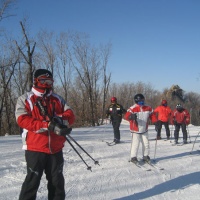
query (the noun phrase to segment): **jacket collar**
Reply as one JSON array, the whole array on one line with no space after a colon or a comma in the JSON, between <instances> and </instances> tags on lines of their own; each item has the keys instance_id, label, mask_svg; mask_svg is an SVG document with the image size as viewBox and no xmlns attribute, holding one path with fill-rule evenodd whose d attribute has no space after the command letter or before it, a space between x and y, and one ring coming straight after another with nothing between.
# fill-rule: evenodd
<instances>
[{"instance_id":1,"label":"jacket collar","mask_svg":"<svg viewBox=\"0 0 200 200\"><path fill-rule=\"evenodd\" d=\"M52 90L49 91L47 95L46 92L46 90L43 90L38 88L32 87L32 91L34 94L35 95L39 97L42 97L46 94L47 97L51 95L52 94Z\"/></svg>"}]
</instances>

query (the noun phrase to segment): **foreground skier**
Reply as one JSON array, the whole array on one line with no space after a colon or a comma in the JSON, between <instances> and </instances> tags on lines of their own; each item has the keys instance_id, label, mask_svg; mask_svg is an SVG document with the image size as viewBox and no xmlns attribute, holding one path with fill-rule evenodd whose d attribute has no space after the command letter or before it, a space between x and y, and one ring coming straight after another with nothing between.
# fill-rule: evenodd
<instances>
[{"instance_id":1,"label":"foreground skier","mask_svg":"<svg viewBox=\"0 0 200 200\"><path fill-rule=\"evenodd\" d=\"M72 110L66 103L62 97L52 92L53 82L52 73L45 69L37 69L34 75L34 84L31 91L26 93L18 98L16 106L16 110L15 114L18 125L23 129L22 137L23 141L23 148L25 150L25 157L27 165L27 174L21 189L19 200L35 200L37 192L43 172L45 172L48 183L47 187L48 189L48 200L64 200L65 198L63 167L64 162L62 149L66 140L66 134L70 134L71 130L70 125L73 124L75 118ZM68 126L63 124L63 119L69 122Z\"/></svg>"}]
</instances>

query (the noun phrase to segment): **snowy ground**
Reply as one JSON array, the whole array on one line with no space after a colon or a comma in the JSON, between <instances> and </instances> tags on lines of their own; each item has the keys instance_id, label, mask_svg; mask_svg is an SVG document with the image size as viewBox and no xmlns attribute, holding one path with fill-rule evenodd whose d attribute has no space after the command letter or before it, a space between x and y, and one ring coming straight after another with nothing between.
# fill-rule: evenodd
<instances>
[{"instance_id":1,"label":"snowy ground","mask_svg":"<svg viewBox=\"0 0 200 200\"><path fill-rule=\"evenodd\" d=\"M117 200L137 200L141 199L158 200L196 200L200 199L199 193L200 189L200 154L199 150L200 136L197 139L192 152L193 143L200 130L200 127L189 125L189 144L181 146L172 146L172 142L161 140L157 142L156 155L155 152L155 135L154 126L149 126L149 134L151 149L150 157L153 159L155 154L157 165L164 167L164 171L153 169L150 171L145 171L128 162L130 156L131 136L128 124L124 121L120 127L122 143L114 146L109 146L102 140L109 141L113 141L113 130L110 124L98 127L84 128L80 128L74 129L71 135L93 158L98 161L100 165L95 165L93 160L83 153L80 153L88 165L92 167L92 172L88 170L86 166L67 142L64 151L64 156L65 160L64 173L66 183L65 187L66 191L66 199L71 200L109 200L113 199ZM0 138L0 200L17 200L19 195L20 189L26 174L26 164L24 160L24 151L20 149L22 148L20 136L6 136ZM47 200L46 182L44 174L37 195L37 200ZM162 137L165 138L165 130L163 126L162 133ZM182 132L180 132L180 143L182 140ZM141 151L140 149L138 157L141 158ZM78 147L78 151L82 152Z\"/></svg>"}]
</instances>

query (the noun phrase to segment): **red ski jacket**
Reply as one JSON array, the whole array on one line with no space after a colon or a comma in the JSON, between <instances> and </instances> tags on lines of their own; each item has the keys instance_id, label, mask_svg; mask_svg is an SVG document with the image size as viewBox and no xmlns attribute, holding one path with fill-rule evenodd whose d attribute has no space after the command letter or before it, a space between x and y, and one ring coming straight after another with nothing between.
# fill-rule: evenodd
<instances>
[{"instance_id":1,"label":"red ski jacket","mask_svg":"<svg viewBox=\"0 0 200 200\"><path fill-rule=\"evenodd\" d=\"M158 105L158 107L154 109L154 112L157 117L157 120L159 120L163 122L167 122L170 118L172 111L170 108L171 107L165 106L160 105L159 107Z\"/></svg>"},{"instance_id":2,"label":"red ski jacket","mask_svg":"<svg viewBox=\"0 0 200 200\"><path fill-rule=\"evenodd\" d=\"M17 123L23 130L22 134L23 148L24 150L28 150L47 153L49 154L53 154L61 151L64 146L66 139L64 136L59 136L53 132L48 131L48 124L49 122L47 118L42 115L40 109L36 104L39 97L36 89L32 88L32 91L26 93L18 98L16 106L15 114ZM48 113L52 113L54 109L54 115L61 117L63 120L67 120L70 125L74 123L75 117L73 112L71 108L70 108L62 97L52 92L49 96L45 97L45 103L47 106Z\"/></svg>"},{"instance_id":3,"label":"red ski jacket","mask_svg":"<svg viewBox=\"0 0 200 200\"><path fill-rule=\"evenodd\" d=\"M174 124L174 120L178 123L184 123L188 125L190 121L190 115L188 111L189 110L183 109L181 112L175 109L172 114L172 124Z\"/></svg>"},{"instance_id":4,"label":"red ski jacket","mask_svg":"<svg viewBox=\"0 0 200 200\"><path fill-rule=\"evenodd\" d=\"M124 119L129 121L130 125L130 130L131 132L140 133L144 133L148 131L148 124L149 118L154 124L156 121L156 119L154 114L153 113L153 109L149 106L145 105L143 106L137 105L139 104L135 104L129 108L124 116ZM136 122L135 120L129 120L129 116L132 114L136 114L137 116Z\"/></svg>"}]
</instances>

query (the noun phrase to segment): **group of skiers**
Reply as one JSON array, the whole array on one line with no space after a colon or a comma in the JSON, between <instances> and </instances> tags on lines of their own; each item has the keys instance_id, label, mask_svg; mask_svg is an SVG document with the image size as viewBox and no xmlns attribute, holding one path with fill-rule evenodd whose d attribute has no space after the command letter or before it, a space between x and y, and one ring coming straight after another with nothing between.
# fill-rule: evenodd
<instances>
[{"instance_id":1,"label":"group of skiers","mask_svg":"<svg viewBox=\"0 0 200 200\"><path fill-rule=\"evenodd\" d=\"M48 194L48 200L65 200L65 183L63 173L64 158L63 157L63 148L66 140L66 136L70 134L72 129L71 126L75 120L74 112L61 96L53 92L53 86L54 80L53 75L49 70L43 69L37 69L34 74L33 86L30 92L27 92L18 98L15 111L16 120L22 131L21 135L25 152L25 156L27 167L27 174L21 188L19 200L35 200L43 173L46 174ZM127 110L124 109L122 105L118 104L116 96L111 98L111 104L108 108L106 115L107 119L110 116L114 131L114 141L116 144L120 143L120 125L123 117L130 122L130 130L133 134L131 150L131 162L137 161L137 154L140 141L143 146L143 158L146 162L150 160L149 153L148 126L148 119L151 119L156 126L157 134L157 139L162 139L160 134L163 123L165 126L168 140L170 135L168 124L168 117L171 116L175 129L174 135L175 137L175 142L178 142L180 126L182 129L184 142L187 143L187 135L186 126L190 121L190 117L188 111L178 104L176 110L172 112L168 106L167 108L167 102L163 100L162 105L154 110L149 106L145 104L145 97L141 94L136 94L134 98L135 104Z\"/></svg>"},{"instance_id":2,"label":"group of skiers","mask_svg":"<svg viewBox=\"0 0 200 200\"><path fill-rule=\"evenodd\" d=\"M138 162L137 156L140 142L142 143L142 148L143 160L150 163L149 150L148 130L149 118L154 125L155 125L155 129L157 133L156 140L161 140L161 134L162 124L165 127L167 140L171 139L170 138L170 134L169 123L175 126L174 135L174 143L176 144L178 143L180 127L182 129L183 137L183 143L187 145L187 131L186 127L190 122L190 115L187 109L184 108L181 104L177 104L176 109L172 110L167 104L167 100L162 100L161 105L160 105L154 109L152 107L145 104L145 98L143 94L136 94L134 97L135 104L133 105L127 110L124 109L123 106L117 103L117 98L112 96L111 100L111 104L108 108L106 112L106 118L110 117L113 126L114 132L114 140L115 144L120 143L120 131L119 129L123 116L125 120L129 121L130 125L130 132L132 133L131 154L131 162L136 163Z\"/></svg>"}]
</instances>

